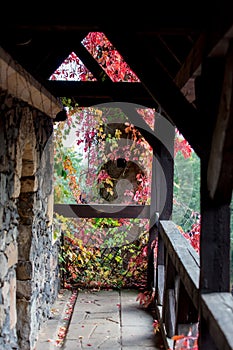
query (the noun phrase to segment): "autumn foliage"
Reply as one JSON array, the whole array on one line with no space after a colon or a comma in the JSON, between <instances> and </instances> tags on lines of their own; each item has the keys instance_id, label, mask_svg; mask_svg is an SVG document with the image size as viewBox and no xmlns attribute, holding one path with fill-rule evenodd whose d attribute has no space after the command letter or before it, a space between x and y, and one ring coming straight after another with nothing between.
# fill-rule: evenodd
<instances>
[{"instance_id":1,"label":"autumn foliage","mask_svg":"<svg viewBox=\"0 0 233 350\"><path fill-rule=\"evenodd\" d=\"M69 118L55 127L55 202L60 203L107 203L112 204L116 203L135 204L150 204L153 153L151 147L121 110L110 106L82 108L73 105L70 99L64 97L63 102ZM68 288L75 286L90 288L135 287L139 289L138 300L141 305L148 307L155 297L154 292L146 290L146 280L148 241L149 221L125 219L67 219L56 214L55 222L58 228L55 233L63 236L63 242L61 247L60 262L64 286ZM91 32L82 40L82 44L102 68L103 72L99 77L95 77L84 65L75 52L71 53L49 79L53 80L68 80L91 81L110 79L114 82L124 82L135 83L140 82L138 78L104 34L100 32ZM192 224L188 231L184 231L182 227L178 226L179 230L195 249L199 253L200 223L200 214L190 208ZM184 159L188 159L193 155L193 150L177 129L174 144L174 159L181 153ZM178 335L173 338L176 343L176 349L192 349L197 349L197 340L191 336ZM135 110L153 130L156 125L155 120L156 110L142 107ZM137 165L137 172L134 177L133 181L128 181L124 169L132 163ZM131 241L128 240L131 227L140 227L139 235ZM120 159L122 172L118 177L108 166L116 165ZM72 131L75 131L75 141L70 148L64 147L64 141L71 139ZM120 198L117 192L117 183L127 183ZM152 242L155 262L157 241ZM159 331L159 326L155 319L153 324L155 332ZM174 199L175 205L185 206ZM61 330L61 340L65 331ZM81 154L81 159L77 152L77 148Z\"/></svg>"}]
</instances>

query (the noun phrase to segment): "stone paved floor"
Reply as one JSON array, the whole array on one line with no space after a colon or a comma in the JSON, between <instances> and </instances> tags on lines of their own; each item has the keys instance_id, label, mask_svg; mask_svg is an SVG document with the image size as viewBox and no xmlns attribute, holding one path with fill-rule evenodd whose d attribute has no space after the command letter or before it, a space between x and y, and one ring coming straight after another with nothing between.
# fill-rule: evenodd
<instances>
[{"instance_id":1,"label":"stone paved floor","mask_svg":"<svg viewBox=\"0 0 233 350\"><path fill-rule=\"evenodd\" d=\"M153 333L153 318L151 313L142 307L136 299L138 292L133 290L107 291L79 291L78 296L74 305L73 313L68 325L66 335L61 348L65 350L90 349L123 350L139 350L165 349L160 339ZM52 319L48 320L41 330L39 339L35 350L53 350L58 349L54 342L65 315L66 310L64 306L67 299L70 296L67 291L60 298L55 305L57 313Z\"/></svg>"}]
</instances>

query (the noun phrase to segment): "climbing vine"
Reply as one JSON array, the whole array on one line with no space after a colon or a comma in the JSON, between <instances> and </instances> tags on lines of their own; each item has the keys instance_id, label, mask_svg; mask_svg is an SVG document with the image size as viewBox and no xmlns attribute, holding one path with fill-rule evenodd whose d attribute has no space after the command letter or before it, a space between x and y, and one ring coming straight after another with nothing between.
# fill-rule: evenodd
<instances>
[{"instance_id":1,"label":"climbing vine","mask_svg":"<svg viewBox=\"0 0 233 350\"><path fill-rule=\"evenodd\" d=\"M59 195L67 193L66 203L111 203L115 201L116 185L119 179L109 169L107 165L119 160L121 169L127 161L136 164L135 187L125 188L120 202L127 203L146 204L150 202L150 191L151 173L152 149L141 135L127 119L120 109L112 109L106 108L90 109L77 108L69 113L67 121L59 124L56 129L55 140L55 153L56 167L55 180L56 198L59 203ZM137 286L142 289L146 289L147 244L149 225L148 220L110 219L66 219L57 215L56 219L62 223L64 240L61 250L60 260L65 286L74 285L94 287L108 287ZM179 226L180 232L188 239L195 249L199 252L200 214L192 210L189 215L192 219L192 224L189 230L185 231ZM175 157L181 154L184 159L189 159L193 153L190 147L182 138L178 131L175 141ZM135 240L129 242L128 235L134 225L146 228L141 230ZM142 114L148 124L152 124L152 112ZM74 142L71 147L64 148L64 141L72 139L72 131L74 135ZM61 189L60 177L66 182L66 191ZM141 302L145 303L142 297Z\"/></svg>"}]
</instances>

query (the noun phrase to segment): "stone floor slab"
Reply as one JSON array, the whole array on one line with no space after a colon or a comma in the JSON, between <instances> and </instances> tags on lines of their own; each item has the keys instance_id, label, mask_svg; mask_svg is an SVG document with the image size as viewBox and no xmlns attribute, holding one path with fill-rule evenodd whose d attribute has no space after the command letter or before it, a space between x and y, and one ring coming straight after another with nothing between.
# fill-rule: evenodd
<instances>
[{"instance_id":1,"label":"stone floor slab","mask_svg":"<svg viewBox=\"0 0 233 350\"><path fill-rule=\"evenodd\" d=\"M78 291L77 297L64 341L62 349L67 350L88 349L125 350L151 350L162 349L161 344L157 347L158 342L153 331L153 318L149 311L143 308L137 300L137 291L133 290L111 290L107 291ZM35 350L54 350L58 348L47 341L56 330L56 319L47 322L43 330L41 330L39 341ZM60 312L62 312L61 305Z\"/></svg>"}]
</instances>

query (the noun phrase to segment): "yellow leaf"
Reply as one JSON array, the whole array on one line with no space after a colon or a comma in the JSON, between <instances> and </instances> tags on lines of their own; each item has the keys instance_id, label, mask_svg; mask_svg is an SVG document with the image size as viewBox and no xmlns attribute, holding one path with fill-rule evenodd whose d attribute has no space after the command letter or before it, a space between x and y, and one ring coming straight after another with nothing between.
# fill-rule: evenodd
<instances>
[{"instance_id":1,"label":"yellow leaf","mask_svg":"<svg viewBox=\"0 0 233 350\"><path fill-rule=\"evenodd\" d=\"M113 183L108 177L106 180L107 185L108 184L110 184L113 188Z\"/></svg>"}]
</instances>

